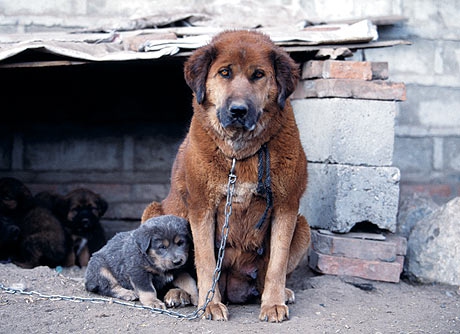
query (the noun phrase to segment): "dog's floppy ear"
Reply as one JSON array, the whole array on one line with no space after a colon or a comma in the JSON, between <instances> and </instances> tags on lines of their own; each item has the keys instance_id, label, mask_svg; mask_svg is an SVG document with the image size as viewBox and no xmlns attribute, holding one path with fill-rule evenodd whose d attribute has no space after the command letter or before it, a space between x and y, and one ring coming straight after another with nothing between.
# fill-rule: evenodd
<instances>
[{"instance_id":1,"label":"dog's floppy ear","mask_svg":"<svg viewBox=\"0 0 460 334\"><path fill-rule=\"evenodd\" d=\"M98 196L98 198L96 202L98 209L99 213L99 217L103 216L105 212L106 212L108 208L108 204L107 201L102 198L103 197Z\"/></svg>"},{"instance_id":2,"label":"dog's floppy ear","mask_svg":"<svg viewBox=\"0 0 460 334\"><path fill-rule=\"evenodd\" d=\"M287 98L292 94L295 89L299 79L300 75L299 65L283 50L278 47L273 53L274 65L277 85L278 87L278 104L282 110L284 109L285 103Z\"/></svg>"},{"instance_id":3,"label":"dog's floppy ear","mask_svg":"<svg viewBox=\"0 0 460 334\"><path fill-rule=\"evenodd\" d=\"M138 234L137 238L136 238L142 252L144 253L148 252L147 251L150 247L152 236L151 232L150 234L148 230L149 229L145 229L139 232L142 232Z\"/></svg>"},{"instance_id":4,"label":"dog's floppy ear","mask_svg":"<svg viewBox=\"0 0 460 334\"><path fill-rule=\"evenodd\" d=\"M184 76L187 84L191 88L195 95L197 103L200 104L204 101L206 90L206 81L209 69L211 65L217 54L217 50L210 44L197 49L184 64Z\"/></svg>"}]
</instances>

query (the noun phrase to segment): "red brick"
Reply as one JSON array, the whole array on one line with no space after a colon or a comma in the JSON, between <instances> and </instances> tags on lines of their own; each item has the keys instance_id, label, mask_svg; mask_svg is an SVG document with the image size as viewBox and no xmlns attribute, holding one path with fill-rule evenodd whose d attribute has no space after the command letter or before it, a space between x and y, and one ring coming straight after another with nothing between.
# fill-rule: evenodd
<instances>
[{"instance_id":1,"label":"red brick","mask_svg":"<svg viewBox=\"0 0 460 334\"><path fill-rule=\"evenodd\" d=\"M314 80L302 80L299 84L293 95L292 99L337 97L346 98L369 99L378 100L403 101L406 99L406 91L404 83L396 83L378 80L379 81L368 81L348 79L318 79Z\"/></svg>"},{"instance_id":2,"label":"red brick","mask_svg":"<svg viewBox=\"0 0 460 334\"><path fill-rule=\"evenodd\" d=\"M372 261L335 256L322 254L310 249L309 258L309 267L320 273L342 276L349 276L358 277L366 279L380 281L398 283L400 279L400 275L402 270L402 265L399 260L394 262Z\"/></svg>"},{"instance_id":3,"label":"red brick","mask_svg":"<svg viewBox=\"0 0 460 334\"><path fill-rule=\"evenodd\" d=\"M347 233L342 235L338 234L324 234L313 230L311 234L312 240L312 246L315 251L327 255L340 256L344 257L362 259L372 261L382 261L391 262L395 261L397 255L397 246L395 242L362 239L358 239L347 237Z\"/></svg>"},{"instance_id":4,"label":"red brick","mask_svg":"<svg viewBox=\"0 0 460 334\"><path fill-rule=\"evenodd\" d=\"M391 233L384 233L385 237L386 237L388 242L394 243L396 248L396 254L399 256L405 256L407 252L407 240L405 237L401 236Z\"/></svg>"},{"instance_id":5,"label":"red brick","mask_svg":"<svg viewBox=\"0 0 460 334\"><path fill-rule=\"evenodd\" d=\"M325 63L325 70L326 78L347 79L372 80L372 71L370 62L343 61L326 60Z\"/></svg>"},{"instance_id":6,"label":"red brick","mask_svg":"<svg viewBox=\"0 0 460 334\"><path fill-rule=\"evenodd\" d=\"M348 61L342 61L330 60L322 61L314 60L304 63L302 70L302 79L313 79L317 78L330 79L357 79L362 80L388 79L388 63L384 62L370 62Z\"/></svg>"},{"instance_id":7,"label":"red brick","mask_svg":"<svg viewBox=\"0 0 460 334\"><path fill-rule=\"evenodd\" d=\"M303 64L302 70L302 74L301 78L304 79L323 78L323 73L324 61L308 61Z\"/></svg>"}]
</instances>

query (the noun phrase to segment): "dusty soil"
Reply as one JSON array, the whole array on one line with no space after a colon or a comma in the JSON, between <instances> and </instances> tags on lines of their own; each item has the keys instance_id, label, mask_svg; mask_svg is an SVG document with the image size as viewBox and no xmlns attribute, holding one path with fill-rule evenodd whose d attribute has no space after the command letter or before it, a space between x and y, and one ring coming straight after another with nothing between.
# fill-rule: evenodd
<instances>
[{"instance_id":1,"label":"dusty soil","mask_svg":"<svg viewBox=\"0 0 460 334\"><path fill-rule=\"evenodd\" d=\"M304 262L288 281L288 286L296 291L296 303L290 306L290 320L280 323L265 323L258 320L259 304L229 305L230 319L226 323L201 319L193 320L180 319L139 308L112 303L95 303L87 300L77 301L58 298L47 299L42 295L54 295L89 298L100 297L85 290L83 282L84 270L76 267L66 268L60 273L47 267L40 267L33 269L22 269L12 264L0 264L0 302L0 333L145 333L289 333L293 332L312 333L431 333L460 333L460 292L458 287L441 285L414 285L404 281L396 284L325 275L315 275ZM9 293L4 287L18 288L34 294ZM192 314L195 308L187 307L173 310L182 314Z\"/></svg>"}]
</instances>

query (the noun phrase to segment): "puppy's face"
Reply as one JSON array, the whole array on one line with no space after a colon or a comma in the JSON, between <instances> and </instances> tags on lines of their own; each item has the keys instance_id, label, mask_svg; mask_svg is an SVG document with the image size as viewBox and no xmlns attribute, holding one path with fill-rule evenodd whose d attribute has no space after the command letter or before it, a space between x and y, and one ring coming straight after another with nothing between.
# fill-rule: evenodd
<instances>
[{"instance_id":1,"label":"puppy's face","mask_svg":"<svg viewBox=\"0 0 460 334\"><path fill-rule=\"evenodd\" d=\"M176 235L172 236L163 236L163 238L156 238L152 240L150 247L147 253L149 255L162 271L166 271L179 268L185 264L188 258L189 244L185 236L181 235Z\"/></svg>"},{"instance_id":2,"label":"puppy's face","mask_svg":"<svg viewBox=\"0 0 460 334\"><path fill-rule=\"evenodd\" d=\"M24 212L28 210L32 207L33 203L33 197L29 189L20 181L14 178L9 177L5 177L0 179L0 213L7 215L14 214L18 212Z\"/></svg>"},{"instance_id":3,"label":"puppy's face","mask_svg":"<svg viewBox=\"0 0 460 334\"><path fill-rule=\"evenodd\" d=\"M80 235L92 231L99 222L101 218L108 208L107 202L100 196L87 189L76 189L65 196L63 200L63 205L61 210L65 219L66 226L71 229L74 234Z\"/></svg>"},{"instance_id":4,"label":"puppy's face","mask_svg":"<svg viewBox=\"0 0 460 334\"><path fill-rule=\"evenodd\" d=\"M173 216L160 216L148 220L139 228L139 233L135 236L142 250L149 256L156 267L153 269L163 272L176 269L186 264L190 249L191 239L187 221L181 218Z\"/></svg>"}]
</instances>

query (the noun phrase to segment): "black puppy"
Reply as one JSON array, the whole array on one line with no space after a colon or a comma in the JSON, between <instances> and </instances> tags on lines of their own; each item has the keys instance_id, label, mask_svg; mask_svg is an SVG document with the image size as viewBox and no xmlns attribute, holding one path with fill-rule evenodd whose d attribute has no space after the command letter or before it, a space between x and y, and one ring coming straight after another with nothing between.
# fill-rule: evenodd
<instances>
[{"instance_id":1,"label":"black puppy","mask_svg":"<svg viewBox=\"0 0 460 334\"><path fill-rule=\"evenodd\" d=\"M170 215L166 215L149 219L135 230L126 232L119 232L100 250L91 257L85 275L85 286L88 291L125 300L139 300L143 305L160 308L192 304L197 305L198 294L195 280L183 269L188 259L191 246L191 236L188 223L185 219ZM170 283L177 288L167 292L164 298L164 303L159 299Z\"/></svg>"},{"instance_id":2,"label":"black puppy","mask_svg":"<svg viewBox=\"0 0 460 334\"><path fill-rule=\"evenodd\" d=\"M20 235L20 231L19 227L10 217L4 216L0 214L0 262L4 263L5 262L10 262L12 259L13 254L14 256L14 251Z\"/></svg>"}]
</instances>

